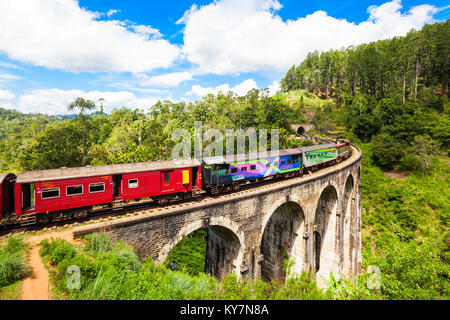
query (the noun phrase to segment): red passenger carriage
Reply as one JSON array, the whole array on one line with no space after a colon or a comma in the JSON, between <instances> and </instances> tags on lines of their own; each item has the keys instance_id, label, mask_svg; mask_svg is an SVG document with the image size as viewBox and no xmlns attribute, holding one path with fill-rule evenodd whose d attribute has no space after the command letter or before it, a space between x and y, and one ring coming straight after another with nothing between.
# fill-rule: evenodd
<instances>
[{"instance_id":1,"label":"red passenger carriage","mask_svg":"<svg viewBox=\"0 0 450 320\"><path fill-rule=\"evenodd\" d=\"M201 191L201 163L197 160L176 160L174 161L163 161L76 168L64 168L47 170L24 172L18 174L15 187L15 206L16 216L49 213L63 215L73 215L77 217L85 216L95 205L110 205L130 200L136 200L150 197L155 201L163 203L173 200L189 198Z\"/></svg>"}]
</instances>

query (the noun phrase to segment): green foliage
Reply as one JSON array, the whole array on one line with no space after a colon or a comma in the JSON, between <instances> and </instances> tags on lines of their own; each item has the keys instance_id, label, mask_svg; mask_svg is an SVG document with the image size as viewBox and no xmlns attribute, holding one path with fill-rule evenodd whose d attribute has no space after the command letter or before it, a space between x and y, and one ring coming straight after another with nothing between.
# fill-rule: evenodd
<instances>
[{"instance_id":1,"label":"green foliage","mask_svg":"<svg viewBox=\"0 0 450 320\"><path fill-rule=\"evenodd\" d=\"M373 145L373 152L372 156L376 164L383 168L388 169L392 169L394 166L401 158L404 154L404 150L401 144L396 141L393 137L385 134L380 134L372 139Z\"/></svg>"},{"instance_id":2,"label":"green foliage","mask_svg":"<svg viewBox=\"0 0 450 320\"><path fill-rule=\"evenodd\" d=\"M186 272L192 275L197 275L203 273L205 269L205 256L207 243L206 242L207 230L203 228L197 230L184 238L171 250L166 261L166 267L171 268L173 262L175 266L175 270L178 270Z\"/></svg>"},{"instance_id":3,"label":"green foliage","mask_svg":"<svg viewBox=\"0 0 450 320\"><path fill-rule=\"evenodd\" d=\"M76 250L74 245L64 240L58 239L53 239L53 237L50 241L47 239L42 240L40 244L41 244L40 254L43 256L48 256L49 261L52 265L57 266L61 261L73 258L76 254Z\"/></svg>"},{"instance_id":4,"label":"green foliage","mask_svg":"<svg viewBox=\"0 0 450 320\"><path fill-rule=\"evenodd\" d=\"M331 296L318 288L310 275L304 273L300 277L290 279L284 284L268 283L258 280L246 282L239 279L234 275L228 275L221 281L209 275L201 273L194 275L177 271L173 271L162 265L155 265L150 258L141 263L136 255L130 247L120 242L115 244L111 250L99 252L95 250L82 250L75 248L74 255L68 254L64 255L58 254L67 250L67 242L53 239L43 241L40 253L50 263L53 256L63 257L57 263L56 269L51 269L51 276L54 286L63 297L71 299L124 299L129 300L144 299L166 300L181 299L326 299ZM67 268L72 265L79 266L81 273L81 289L68 289L66 284L69 277ZM97 234L86 240L87 243L99 238Z\"/></svg>"},{"instance_id":5,"label":"green foliage","mask_svg":"<svg viewBox=\"0 0 450 320\"><path fill-rule=\"evenodd\" d=\"M381 269L381 284L380 297L390 299L449 299L448 234L447 230L450 208L450 181L448 158L439 157L430 169L427 175L420 174L411 174L406 179L388 178L379 168L374 165L371 155L376 145L366 144L360 144L363 151L362 177L363 235L363 260L364 266L375 265Z\"/></svg>"},{"instance_id":6,"label":"green foliage","mask_svg":"<svg viewBox=\"0 0 450 320\"><path fill-rule=\"evenodd\" d=\"M22 279L29 275L31 271L28 265L27 260L27 253L28 247L23 241L23 237L15 235L9 237L7 243L2 247L0 247L0 288L10 285L21 279Z\"/></svg>"},{"instance_id":7,"label":"green foliage","mask_svg":"<svg viewBox=\"0 0 450 320\"><path fill-rule=\"evenodd\" d=\"M113 246L113 244L110 237L105 233L93 233L86 236L85 235L86 243L85 248L86 250L95 252L100 253L106 252L112 250Z\"/></svg>"},{"instance_id":8,"label":"green foliage","mask_svg":"<svg viewBox=\"0 0 450 320\"><path fill-rule=\"evenodd\" d=\"M364 273L362 276L356 276L354 280L350 281L347 277L343 276L343 279L337 280L331 272L330 279L327 284L328 286L327 292L333 299L338 300L377 300L382 298L381 292L368 289L367 282L369 275Z\"/></svg>"}]
</instances>

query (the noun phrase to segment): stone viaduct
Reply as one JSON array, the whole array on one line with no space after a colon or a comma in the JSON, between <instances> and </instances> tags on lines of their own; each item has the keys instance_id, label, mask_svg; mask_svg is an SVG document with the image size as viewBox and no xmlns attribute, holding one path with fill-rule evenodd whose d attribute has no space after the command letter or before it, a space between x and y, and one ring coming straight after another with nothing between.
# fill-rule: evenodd
<instances>
[{"instance_id":1,"label":"stone viaduct","mask_svg":"<svg viewBox=\"0 0 450 320\"><path fill-rule=\"evenodd\" d=\"M244 279L273 279L280 281L284 279L284 259L289 256L292 260L291 275L298 274L303 270L314 272L319 285L323 286L331 271L338 280L342 274L352 279L360 271L361 261L361 189L360 185L361 167L361 151L354 146L351 157L339 164L302 177L279 181L271 184L213 198L207 198L197 202L179 204L163 208L156 208L147 213L100 223L75 228L73 232L75 236L102 231L109 233L116 240L122 240L135 248L142 258L149 256L158 263L163 263L174 246L182 239L199 228L207 228L206 271L220 278L229 273L234 273Z\"/></svg>"}]
</instances>

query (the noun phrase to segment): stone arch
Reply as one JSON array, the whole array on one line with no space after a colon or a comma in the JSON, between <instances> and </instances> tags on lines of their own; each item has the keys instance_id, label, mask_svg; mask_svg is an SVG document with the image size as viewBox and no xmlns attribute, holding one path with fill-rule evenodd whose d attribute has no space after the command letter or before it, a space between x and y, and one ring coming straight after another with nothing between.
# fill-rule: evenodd
<instances>
[{"instance_id":1,"label":"stone arch","mask_svg":"<svg viewBox=\"0 0 450 320\"><path fill-rule=\"evenodd\" d=\"M211 217L209 221L208 234L207 259L211 256L211 260L206 261L206 268L208 272L220 278L229 273L235 273L239 278L241 275L241 267L246 246L245 245L245 236L243 232L239 230L238 225L226 217ZM219 249L220 243L225 245L227 254L223 254L224 250ZM216 247L217 253L211 252L208 251ZM225 260L227 266L218 268L222 263L222 267Z\"/></svg>"},{"instance_id":2,"label":"stone arch","mask_svg":"<svg viewBox=\"0 0 450 320\"><path fill-rule=\"evenodd\" d=\"M291 274L297 273L304 268L304 256L305 248L303 238L305 214L296 197L291 196L281 199L272 205L263 222L263 228L261 240L261 253L263 256L261 267L261 275L262 279L268 281L272 279L276 281L283 281L285 277L284 267L285 253L292 258L294 263L291 269Z\"/></svg>"},{"instance_id":3,"label":"stone arch","mask_svg":"<svg viewBox=\"0 0 450 320\"><path fill-rule=\"evenodd\" d=\"M208 236L205 266L205 271L220 279L231 273L239 273L240 260L242 260L242 253L240 242L238 237L234 232L227 228L219 225L208 225Z\"/></svg>"},{"instance_id":4,"label":"stone arch","mask_svg":"<svg viewBox=\"0 0 450 320\"><path fill-rule=\"evenodd\" d=\"M169 241L161 250L157 259L158 263L163 263L167 258L171 250L184 238L195 231L201 228L205 228L208 226L207 225L206 221L202 220L198 220L198 221L193 222L182 228L180 230L177 235L174 239Z\"/></svg>"},{"instance_id":5,"label":"stone arch","mask_svg":"<svg viewBox=\"0 0 450 320\"><path fill-rule=\"evenodd\" d=\"M244 237L242 233L237 233L238 227L228 219L222 217L220 218L214 218L195 221L180 229L176 237L162 248L158 260L161 263L165 261L173 248L184 238L198 229L203 228L207 228L207 246L205 260L205 272L210 273L216 277L221 278L229 273L235 273L239 275L240 262L242 261L242 249L244 246Z\"/></svg>"},{"instance_id":6,"label":"stone arch","mask_svg":"<svg viewBox=\"0 0 450 320\"><path fill-rule=\"evenodd\" d=\"M354 215L355 206L354 195L354 188L355 184L352 173L348 175L344 188L342 200L342 216L340 220L343 221L342 225L341 236L342 242L341 240L342 255L341 272L347 275L351 274L351 261L352 253L354 245L354 237L353 235L355 218Z\"/></svg>"},{"instance_id":7,"label":"stone arch","mask_svg":"<svg viewBox=\"0 0 450 320\"><path fill-rule=\"evenodd\" d=\"M331 184L330 184L324 188L320 194L314 218L312 244L312 258L310 262L312 266L312 271L316 272L317 281L323 278L328 279L331 271L337 276L339 273L339 250L336 246L335 240L336 236L336 222L338 207L338 196L337 189Z\"/></svg>"}]
</instances>

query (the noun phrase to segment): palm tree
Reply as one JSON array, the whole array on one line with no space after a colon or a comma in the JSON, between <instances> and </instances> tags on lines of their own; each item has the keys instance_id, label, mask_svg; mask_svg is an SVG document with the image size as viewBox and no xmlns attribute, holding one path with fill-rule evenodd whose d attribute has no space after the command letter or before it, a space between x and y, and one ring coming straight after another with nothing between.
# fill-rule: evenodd
<instances>
[{"instance_id":1,"label":"palm tree","mask_svg":"<svg viewBox=\"0 0 450 320\"><path fill-rule=\"evenodd\" d=\"M97 99L100 101L101 105L101 107L100 114L103 115L103 102L105 99L101 97L102 98Z\"/></svg>"},{"instance_id":2,"label":"palm tree","mask_svg":"<svg viewBox=\"0 0 450 320\"><path fill-rule=\"evenodd\" d=\"M78 97L71 103L70 103L68 107L68 111L72 111L76 109L80 110L79 111L79 117L81 122L82 128L82 145L83 149L82 156L82 162L83 166L85 165L86 157L86 120L85 111L88 110L92 110L96 108L96 106L94 102L93 101L84 99L80 97Z\"/></svg>"}]
</instances>

